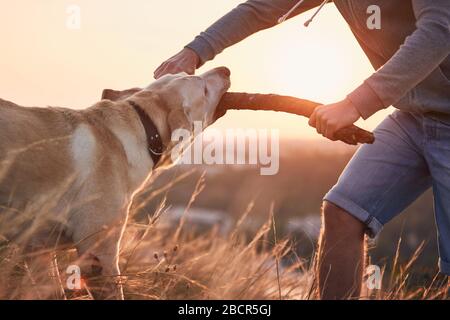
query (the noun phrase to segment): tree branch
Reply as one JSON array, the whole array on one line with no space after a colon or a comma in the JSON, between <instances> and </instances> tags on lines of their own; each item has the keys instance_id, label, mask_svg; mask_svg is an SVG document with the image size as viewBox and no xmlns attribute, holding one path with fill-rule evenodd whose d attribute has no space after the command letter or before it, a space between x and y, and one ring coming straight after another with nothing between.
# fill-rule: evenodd
<instances>
[{"instance_id":1,"label":"tree branch","mask_svg":"<svg viewBox=\"0 0 450 320\"><path fill-rule=\"evenodd\" d=\"M228 92L224 94L216 112L216 119L220 118L229 110L252 110L275 111L299 115L309 118L317 107L323 104L288 96L284 96L272 94L261 94L239 93ZM348 127L341 129L335 133L335 138L348 144L353 145L360 143L372 144L375 141L374 134L353 125Z\"/></svg>"}]
</instances>

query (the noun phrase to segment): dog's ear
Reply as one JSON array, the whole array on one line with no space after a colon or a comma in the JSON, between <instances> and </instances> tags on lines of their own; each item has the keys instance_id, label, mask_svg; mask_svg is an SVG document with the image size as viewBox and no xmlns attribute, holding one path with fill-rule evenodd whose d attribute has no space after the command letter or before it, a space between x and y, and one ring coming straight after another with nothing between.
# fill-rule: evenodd
<instances>
[{"instance_id":1,"label":"dog's ear","mask_svg":"<svg viewBox=\"0 0 450 320\"><path fill-rule=\"evenodd\" d=\"M144 89L138 88L131 88L133 89L129 89L120 91L116 90L108 89L103 90L102 96L102 100L120 101L124 100L138 92L142 91Z\"/></svg>"},{"instance_id":2,"label":"dog's ear","mask_svg":"<svg viewBox=\"0 0 450 320\"><path fill-rule=\"evenodd\" d=\"M177 129L185 129L191 131L192 131L192 125L186 114L183 109L175 109L170 112L167 119L170 131L172 132Z\"/></svg>"}]
</instances>

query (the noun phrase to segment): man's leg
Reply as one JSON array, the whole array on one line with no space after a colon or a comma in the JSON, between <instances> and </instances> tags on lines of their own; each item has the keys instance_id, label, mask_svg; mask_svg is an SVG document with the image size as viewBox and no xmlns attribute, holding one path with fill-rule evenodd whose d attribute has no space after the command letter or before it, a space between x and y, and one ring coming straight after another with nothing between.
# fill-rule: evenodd
<instances>
[{"instance_id":1,"label":"man's leg","mask_svg":"<svg viewBox=\"0 0 450 320\"><path fill-rule=\"evenodd\" d=\"M319 245L319 261L318 269L320 297L323 299L340 299L359 298L360 294L365 260L364 254L365 241L364 243L365 231L365 225L360 221L344 210L331 203L325 201L323 204L322 220L322 230Z\"/></svg>"},{"instance_id":2,"label":"man's leg","mask_svg":"<svg viewBox=\"0 0 450 320\"><path fill-rule=\"evenodd\" d=\"M365 145L361 147L350 162L337 183L324 198L323 218L324 222L319 251L319 291L322 299L358 298L360 293L364 259L364 232L373 237L379 233L383 225L401 212L421 194L431 186L431 178L427 163L423 155L424 136L422 118L403 112L398 111L386 118L375 131L376 139L374 145Z\"/></svg>"},{"instance_id":3,"label":"man's leg","mask_svg":"<svg viewBox=\"0 0 450 320\"><path fill-rule=\"evenodd\" d=\"M425 122L426 133L425 156L431 173L434 198L435 219L438 231L437 238L440 258L439 265L441 273L450 276L450 160L450 126L426 117Z\"/></svg>"}]
</instances>

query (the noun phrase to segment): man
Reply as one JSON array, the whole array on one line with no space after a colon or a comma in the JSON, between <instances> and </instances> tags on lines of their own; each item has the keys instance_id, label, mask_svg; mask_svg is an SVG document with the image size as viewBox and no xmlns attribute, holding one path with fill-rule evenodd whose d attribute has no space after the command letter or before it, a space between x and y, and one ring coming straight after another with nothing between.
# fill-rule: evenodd
<instances>
[{"instance_id":1,"label":"man","mask_svg":"<svg viewBox=\"0 0 450 320\"><path fill-rule=\"evenodd\" d=\"M352 124L360 118L366 119L381 109L394 105L398 110L386 118L375 131L376 141L373 145L365 145L360 148L341 176L338 182L324 198L323 209L323 229L319 247L319 290L322 299L359 298L363 276L365 248L364 235L374 236L379 233L383 225L397 215L426 190L432 186L434 193L440 257L440 271L450 276L450 0L335 0L334 2L377 71L352 92L342 101L318 108L311 117L310 124L321 134L331 139L337 130ZM162 64L155 72L155 77L182 71L190 73L223 50L256 32L277 25L278 19L294 8L291 17L322 4L322 0L305 0L300 4L295 0L251 0L240 5L199 35L179 53ZM371 28L367 21L374 4L381 10L381 28Z\"/></svg>"}]
</instances>

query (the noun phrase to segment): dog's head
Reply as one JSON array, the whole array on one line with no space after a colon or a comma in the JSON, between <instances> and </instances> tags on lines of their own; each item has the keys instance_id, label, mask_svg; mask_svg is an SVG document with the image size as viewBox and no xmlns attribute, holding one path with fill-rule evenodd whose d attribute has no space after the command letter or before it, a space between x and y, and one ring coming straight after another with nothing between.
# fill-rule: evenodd
<instances>
[{"instance_id":1,"label":"dog's head","mask_svg":"<svg viewBox=\"0 0 450 320\"><path fill-rule=\"evenodd\" d=\"M201 75L197 76L189 75L185 73L164 76L154 82L144 89L136 88L122 91L108 90L104 90L102 98L114 101L125 101L129 99L138 103L150 117L161 131L161 135L168 137L175 130L180 128L192 130L194 122L198 121L202 122L204 128L213 122L216 109L222 96L230 88L230 70L224 67L220 67L211 70Z\"/></svg>"}]
</instances>

